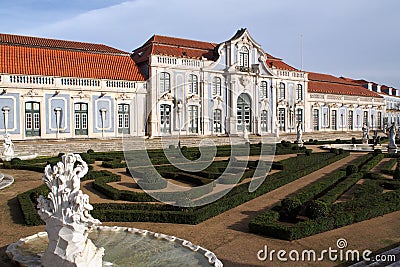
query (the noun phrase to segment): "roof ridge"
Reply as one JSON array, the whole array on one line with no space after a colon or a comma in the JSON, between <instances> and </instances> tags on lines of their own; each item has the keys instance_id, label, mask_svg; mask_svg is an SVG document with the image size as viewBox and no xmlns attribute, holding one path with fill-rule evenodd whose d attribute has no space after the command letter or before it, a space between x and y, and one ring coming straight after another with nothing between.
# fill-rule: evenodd
<instances>
[{"instance_id":1,"label":"roof ridge","mask_svg":"<svg viewBox=\"0 0 400 267\"><path fill-rule=\"evenodd\" d=\"M130 54L127 52L104 44L67 40L42 37L31 36L10 34L0 33L0 44L7 45L19 46L30 47L34 48L37 47L50 49L55 48L66 50L73 50L89 52L94 52L112 54Z\"/></svg>"}]
</instances>

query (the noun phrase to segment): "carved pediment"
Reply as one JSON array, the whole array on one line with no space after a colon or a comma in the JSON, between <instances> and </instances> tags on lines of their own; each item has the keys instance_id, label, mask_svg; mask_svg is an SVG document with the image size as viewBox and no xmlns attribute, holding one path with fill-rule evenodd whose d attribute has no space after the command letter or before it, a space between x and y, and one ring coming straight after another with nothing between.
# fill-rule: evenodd
<instances>
[{"instance_id":1,"label":"carved pediment","mask_svg":"<svg viewBox=\"0 0 400 267\"><path fill-rule=\"evenodd\" d=\"M125 91L124 93L117 95L118 96L114 99L119 100L127 100L131 99Z\"/></svg>"},{"instance_id":2,"label":"carved pediment","mask_svg":"<svg viewBox=\"0 0 400 267\"><path fill-rule=\"evenodd\" d=\"M173 101L175 100L174 96L170 93L166 93L162 95L159 100L162 101L162 100L165 101Z\"/></svg>"},{"instance_id":3,"label":"carved pediment","mask_svg":"<svg viewBox=\"0 0 400 267\"><path fill-rule=\"evenodd\" d=\"M22 96L27 97L34 97L39 96L39 91L36 89L30 89L27 93Z\"/></svg>"},{"instance_id":4,"label":"carved pediment","mask_svg":"<svg viewBox=\"0 0 400 267\"><path fill-rule=\"evenodd\" d=\"M82 91L80 91L75 95L70 96L73 98L83 99L86 98L86 99L90 98L90 95L86 94L81 90Z\"/></svg>"}]
</instances>

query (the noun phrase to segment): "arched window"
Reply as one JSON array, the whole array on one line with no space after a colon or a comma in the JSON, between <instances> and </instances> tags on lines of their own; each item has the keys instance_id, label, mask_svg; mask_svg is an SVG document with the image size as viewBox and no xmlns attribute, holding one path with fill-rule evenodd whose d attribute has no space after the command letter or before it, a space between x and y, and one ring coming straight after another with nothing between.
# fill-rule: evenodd
<instances>
[{"instance_id":1,"label":"arched window","mask_svg":"<svg viewBox=\"0 0 400 267\"><path fill-rule=\"evenodd\" d=\"M260 87L261 98L267 98L268 96L268 85L266 81L262 81Z\"/></svg>"},{"instance_id":2,"label":"arched window","mask_svg":"<svg viewBox=\"0 0 400 267\"><path fill-rule=\"evenodd\" d=\"M170 74L165 72L161 72L160 75L160 93L162 94L170 91Z\"/></svg>"},{"instance_id":3,"label":"arched window","mask_svg":"<svg viewBox=\"0 0 400 267\"><path fill-rule=\"evenodd\" d=\"M244 46L240 49L239 54L239 66L241 67L248 68L249 66L249 50Z\"/></svg>"},{"instance_id":4,"label":"arched window","mask_svg":"<svg viewBox=\"0 0 400 267\"><path fill-rule=\"evenodd\" d=\"M303 100L303 88L301 84L299 84L297 85L296 94L296 99L299 100Z\"/></svg>"},{"instance_id":5,"label":"arched window","mask_svg":"<svg viewBox=\"0 0 400 267\"><path fill-rule=\"evenodd\" d=\"M279 97L280 99L284 99L285 97L285 85L282 81L279 86Z\"/></svg>"},{"instance_id":6,"label":"arched window","mask_svg":"<svg viewBox=\"0 0 400 267\"><path fill-rule=\"evenodd\" d=\"M214 77L213 80L213 95L215 95L222 96L221 83L221 78L217 77Z\"/></svg>"},{"instance_id":7,"label":"arched window","mask_svg":"<svg viewBox=\"0 0 400 267\"><path fill-rule=\"evenodd\" d=\"M198 94L198 79L196 75L192 74L190 74L189 77L189 94Z\"/></svg>"}]
</instances>

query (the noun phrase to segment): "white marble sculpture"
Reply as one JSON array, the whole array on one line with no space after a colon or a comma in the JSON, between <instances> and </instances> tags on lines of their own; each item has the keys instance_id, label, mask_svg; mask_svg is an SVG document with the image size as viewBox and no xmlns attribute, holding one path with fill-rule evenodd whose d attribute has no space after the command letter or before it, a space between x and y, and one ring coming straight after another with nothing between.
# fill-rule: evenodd
<instances>
[{"instance_id":1,"label":"white marble sculpture","mask_svg":"<svg viewBox=\"0 0 400 267\"><path fill-rule=\"evenodd\" d=\"M11 137L7 132L4 136L4 141L3 145L4 149L3 155L4 159L8 161L12 159L14 156L14 145L12 141L11 142Z\"/></svg>"},{"instance_id":2,"label":"white marble sculpture","mask_svg":"<svg viewBox=\"0 0 400 267\"><path fill-rule=\"evenodd\" d=\"M368 138L369 140L368 132L368 128L364 125L362 128L363 133L362 140L362 144L368 144Z\"/></svg>"},{"instance_id":3,"label":"white marble sculpture","mask_svg":"<svg viewBox=\"0 0 400 267\"><path fill-rule=\"evenodd\" d=\"M89 203L89 196L83 193L80 189L80 179L88 172L88 165L81 159L80 155L70 153L62 156L62 162L59 162L54 166L47 165L42 179L50 190L47 200L41 195L38 200L39 215L46 223L46 230L48 234L49 241L49 245L41 259L42 265L45 267L55 266L70 267L101 267L104 253L104 249L96 247L91 240L87 238L89 231L102 222L93 218L89 213L93 208Z\"/></svg>"},{"instance_id":4,"label":"white marble sculpture","mask_svg":"<svg viewBox=\"0 0 400 267\"><path fill-rule=\"evenodd\" d=\"M300 146L303 146L302 136L303 132L302 125L300 121L297 126L297 141L296 139L298 146L302 147Z\"/></svg>"},{"instance_id":5,"label":"white marble sculpture","mask_svg":"<svg viewBox=\"0 0 400 267\"><path fill-rule=\"evenodd\" d=\"M395 125L393 122L390 128L389 126L388 133L389 141L388 148L391 149L397 149L397 146L395 142L396 132Z\"/></svg>"}]
</instances>

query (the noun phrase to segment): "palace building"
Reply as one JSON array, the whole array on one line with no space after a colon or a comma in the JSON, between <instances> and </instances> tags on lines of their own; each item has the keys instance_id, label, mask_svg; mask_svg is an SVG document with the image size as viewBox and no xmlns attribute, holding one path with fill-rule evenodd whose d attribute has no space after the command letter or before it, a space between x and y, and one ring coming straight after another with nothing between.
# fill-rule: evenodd
<instances>
[{"instance_id":1,"label":"palace building","mask_svg":"<svg viewBox=\"0 0 400 267\"><path fill-rule=\"evenodd\" d=\"M124 135L153 137L175 135L189 136L208 135L240 135L245 133L257 135L274 135L280 133L296 132L297 125L301 122L304 132L323 131L360 131L365 124L371 129L383 129L385 123L400 120L398 91L392 88L382 87L364 81L299 70L287 64L281 59L268 54L250 35L247 29L240 29L233 37L222 43L205 42L155 35L141 46L130 53L104 45L4 34L0 34L0 131L9 133L15 141L39 138L110 138Z\"/></svg>"}]
</instances>

